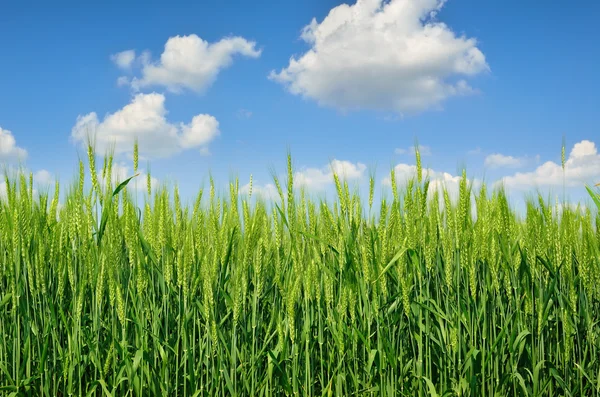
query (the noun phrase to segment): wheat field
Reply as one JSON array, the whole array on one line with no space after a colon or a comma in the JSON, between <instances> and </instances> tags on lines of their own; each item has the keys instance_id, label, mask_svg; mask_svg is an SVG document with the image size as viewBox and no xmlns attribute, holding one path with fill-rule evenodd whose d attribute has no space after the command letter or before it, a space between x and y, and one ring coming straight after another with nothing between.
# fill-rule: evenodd
<instances>
[{"instance_id":1,"label":"wheat field","mask_svg":"<svg viewBox=\"0 0 600 397\"><path fill-rule=\"evenodd\" d=\"M600 219L595 208L566 206L538 195L528 201L524 214L511 209L505 190L482 187L474 191L464 171L456 198L443 188L434 189L422 171L418 149L416 176L400 187L392 170L390 198L374 205L375 180L371 177L369 198L360 197L340 176L334 175L337 197L331 202L314 199L302 189L295 189L290 155L286 179L273 178L279 197L273 202L240 192L238 180L231 181L229 194L218 195L213 180L205 191L201 189L192 205L184 206L177 188L153 187L149 180L111 181L113 156L107 155L98 173L93 147L88 147L88 165L80 161L78 178L69 186L56 185L48 192L34 192L32 177L24 173L6 178L7 193L0 203L0 386L2 395L83 396L600 396ZM131 186L148 183L144 200L138 200ZM138 171L137 144L134 153L134 172Z\"/></svg>"}]
</instances>

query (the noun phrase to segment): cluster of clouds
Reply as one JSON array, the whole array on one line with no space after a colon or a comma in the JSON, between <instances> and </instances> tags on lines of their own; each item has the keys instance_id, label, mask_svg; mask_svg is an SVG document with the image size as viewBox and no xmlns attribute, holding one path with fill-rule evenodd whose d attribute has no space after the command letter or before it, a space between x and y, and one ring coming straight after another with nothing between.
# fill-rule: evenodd
<instances>
[{"instance_id":1,"label":"cluster of clouds","mask_svg":"<svg viewBox=\"0 0 600 397\"><path fill-rule=\"evenodd\" d=\"M334 173L342 180L350 182L353 181L361 181L365 175L367 168L365 164L358 162L355 163L350 161L334 159L329 164L322 167L305 167L293 173L294 186L298 188L303 188L310 192L322 192L334 184ZM256 194L268 199L275 199L279 197L276 187L271 182L263 185L252 184L252 195ZM248 183L240 188L240 193L245 194L249 193L250 184Z\"/></svg>"},{"instance_id":2,"label":"cluster of clouds","mask_svg":"<svg viewBox=\"0 0 600 397\"><path fill-rule=\"evenodd\" d=\"M564 163L564 170L562 162L549 160L540 164L541 158L540 154L533 156L515 156L496 153L487 155L483 162L485 167L500 172L504 171L512 174L503 176L494 182L494 186L502 185L510 190L527 191L533 188L542 189L565 187L581 187L585 185L600 181L600 156L595 142L588 140L581 140L573 145ZM427 168L423 168L423 175L429 175L432 182L430 186L434 189L444 186L451 192L457 192L460 176ZM416 165L401 163L394 167L398 184L404 183L416 174ZM482 179L473 179L472 184L476 188L482 184ZM382 183L389 186L391 182L390 177L383 179ZM471 154L482 154L480 148L469 152ZM527 171L523 170L532 167L534 168Z\"/></svg>"},{"instance_id":3,"label":"cluster of clouds","mask_svg":"<svg viewBox=\"0 0 600 397\"><path fill-rule=\"evenodd\" d=\"M530 156L513 156L496 153L487 155L483 161L483 165L498 172L509 173L492 181L492 188L503 186L510 191L521 192L529 191L533 188L545 190L564 187L581 188L586 184L600 182L600 157L596 143L589 140L581 140L573 145L565 161L563 171L562 163L550 160L540 163L540 155ZM329 165L318 168L304 168L294 174L295 186L303 187L312 192L320 192L333 187L333 173L336 172L342 179L367 184L366 165L362 163L343 160L333 160ZM461 175L431 168L423 167L422 174L430 180L430 193L445 187L452 198L456 197L459 190ZM402 162L393 166L396 182L399 187L405 186L408 180L416 176L417 168L415 164ZM253 184L253 194L257 194L269 199L278 199L277 188L271 183L261 185ZM469 184L476 191L481 187L484 181L480 178L469 177ZM379 182L384 187L391 187L391 175L381 178ZM414 153L414 146L403 150L395 149L396 154ZM421 153L431 153L429 146L419 146ZM241 188L241 193L249 193L249 183ZM481 154L483 150L479 149L469 154Z\"/></svg>"},{"instance_id":4,"label":"cluster of clouds","mask_svg":"<svg viewBox=\"0 0 600 397\"><path fill-rule=\"evenodd\" d=\"M583 140L573 145L565 162L563 171L562 162L547 161L528 172L517 172L513 175L502 178L501 182L508 188L524 190L532 187L549 188L563 187L563 182L566 187L577 187L593 181L600 182L600 155L596 146L596 143L589 140Z\"/></svg>"},{"instance_id":5,"label":"cluster of clouds","mask_svg":"<svg viewBox=\"0 0 600 397\"><path fill-rule=\"evenodd\" d=\"M442 189L446 189L451 197L457 197L459 190L461 175L454 175L450 173L442 171L438 171L431 168L426 167L422 169L422 174L424 178L429 178L430 182L428 191L431 192L441 191ZM411 179L415 177L417 172L417 167L413 164L400 163L394 166L394 170L397 186L402 187ZM470 179L469 182L472 187L476 189L481 186L482 180L480 179ZM391 175L383 178L382 183L385 186L391 186Z\"/></svg>"},{"instance_id":6,"label":"cluster of clouds","mask_svg":"<svg viewBox=\"0 0 600 397\"><path fill-rule=\"evenodd\" d=\"M340 179L348 181L355 181L359 180L364 176L367 169L366 165L360 162L356 163L344 160L333 159L330 164L319 168L304 168L294 173L294 184L300 187L304 187L308 189L317 191L325 189L329 185L334 184L334 172Z\"/></svg>"},{"instance_id":7,"label":"cluster of clouds","mask_svg":"<svg viewBox=\"0 0 600 397\"><path fill-rule=\"evenodd\" d=\"M475 38L457 34L437 17L446 0L357 0L353 5L343 4L332 8L321 22L313 18L301 31L300 38L308 48L301 54L290 57L286 66L270 72L267 77L292 94L315 101L320 105L344 111L366 109L393 113L400 116L439 108L451 97L476 94L476 90L466 80L491 70ZM232 65L236 58L257 59L263 53L256 42L239 36L226 37L211 43L193 34L169 37L157 59L147 50L128 49L111 55L110 59L123 74L117 81L118 86L128 87L132 94L129 103L102 116L93 111L78 116L71 131L71 140L78 145L86 145L91 134L99 154L111 148L119 156L130 154L135 140L139 141L141 158L167 158L192 149L203 155L210 154L210 146L221 133L219 121L212 115L200 112L182 122L168 119L167 96L190 92L201 95L206 94L221 72ZM600 179L600 157L595 142L584 140L574 145L563 168L561 163L549 161L540 164L540 157L517 156L495 153L486 156L482 164L490 170L515 172L500 179L508 188L523 189L532 187L576 186L594 179ZM294 174L295 184L319 192L332 186L334 171L346 180L361 181L365 176L366 164L335 159L323 167L301 169ZM23 161L28 151L18 146L11 131L0 128L0 162ZM442 186L457 192L460 176L426 167L434 189ZM415 164L399 163L394 168L398 181L402 183L417 172ZM274 184L253 185L253 192L268 198L278 196ZM117 162L113 170L113 180L122 180L131 174L125 162ZM38 183L49 183L52 177L46 170L35 173ZM397 155L414 154L414 147L394 149ZM241 109L236 115L241 118L251 118L252 111ZM428 156L433 152L429 146L419 146L421 155ZM388 176L381 181L384 185L392 184ZM240 191L248 192L250 186L245 184ZM469 154L482 154L478 147Z\"/></svg>"},{"instance_id":8,"label":"cluster of clouds","mask_svg":"<svg viewBox=\"0 0 600 397\"><path fill-rule=\"evenodd\" d=\"M241 37L226 37L214 43L209 43L194 34L186 36L169 37L159 58L155 61L149 51L143 51L138 55L134 48L111 55L112 62L120 69L136 75L119 77L117 84L121 86L129 86L134 94L130 103L100 119L95 111L79 116L70 134L74 142L83 145L87 144L89 136L93 137L98 152L103 153L109 148L113 148L116 154L131 153L135 139L139 140L140 155L145 158L159 158L170 157L186 150L195 150L204 155L210 154L209 146L220 133L218 120L210 114L198 113L188 122L175 122L167 119L168 111L165 105L166 97L164 93L142 91L149 88L163 87L170 94L180 94L187 90L204 95L216 79L220 71L230 66L235 56L258 58L262 51L256 47L256 43ZM251 112L245 110L241 115L250 118Z\"/></svg>"},{"instance_id":9,"label":"cluster of clouds","mask_svg":"<svg viewBox=\"0 0 600 397\"><path fill-rule=\"evenodd\" d=\"M43 169L33 172L33 178L34 186L33 193L36 197L39 188L45 191L51 190L52 186L55 181L55 177L48 170ZM0 199L4 200L7 196L7 187L4 178L5 173L9 176L13 177L19 175L20 171L21 172L28 176L31 171L24 167L16 168L10 166L3 169L2 179L0 181Z\"/></svg>"},{"instance_id":10,"label":"cluster of clouds","mask_svg":"<svg viewBox=\"0 0 600 397\"><path fill-rule=\"evenodd\" d=\"M329 165L318 168L304 168L294 173L294 185L299 188L304 188L309 192L314 193L323 192L334 187L334 171L344 181L359 183L367 183L366 171L368 166L359 162L354 163L346 160L333 160ZM447 172L439 171L429 168L423 168L423 177L427 176L431 180L429 190L433 192L446 187L451 197L457 197L461 175L453 175ZM400 187L405 186L409 179L415 177L418 168L413 164L399 163L393 167L397 184ZM261 184L252 184L252 194L271 200L278 200L279 196L273 183ZM391 184L391 176L385 176L380 181L381 185L389 188ZM482 181L479 179L469 180L474 188L481 186ZM240 194L247 194L249 190L249 183L240 188Z\"/></svg>"},{"instance_id":11,"label":"cluster of clouds","mask_svg":"<svg viewBox=\"0 0 600 397\"><path fill-rule=\"evenodd\" d=\"M476 39L458 35L436 18L446 0L407 1L403 0L358 0L354 5L343 4L333 8L321 22L314 19L302 29L300 37L310 48L298 57L292 56L287 66L269 73L267 78L282 85L290 93L314 100L319 104L342 110L375 109L401 114L418 112L439 107L449 97L476 93L465 79L490 70L484 55L477 45ZM135 95L129 104L100 119L95 112L79 116L72 131L74 142L85 143L85 136L92 131L96 136L99 151L104 151L109 144L114 144L117 153L130 151L134 137L140 137L142 155L150 157L168 157L191 148L207 155L210 143L219 135L218 122L213 116L201 113L193 117L190 123L167 121L164 94L143 91L162 88L172 95L188 91L204 95L223 69L230 67L236 58L258 59L263 52L255 42L239 36L226 37L211 43L196 35L169 37L159 58L154 58L148 50L128 49L111 55L110 60L125 74L118 78L117 85L129 87ZM249 110L240 110L237 117L246 118L252 116Z\"/></svg>"}]
</instances>

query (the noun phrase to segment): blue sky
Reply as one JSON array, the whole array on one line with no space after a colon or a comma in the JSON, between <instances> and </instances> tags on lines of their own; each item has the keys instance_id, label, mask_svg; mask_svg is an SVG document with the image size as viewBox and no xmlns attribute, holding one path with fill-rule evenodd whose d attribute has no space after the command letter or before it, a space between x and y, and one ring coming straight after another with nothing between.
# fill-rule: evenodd
<instances>
[{"instance_id":1,"label":"blue sky","mask_svg":"<svg viewBox=\"0 0 600 397\"><path fill-rule=\"evenodd\" d=\"M102 6L72 2L15 2L2 4L0 15L0 162L15 163L20 159L43 180L56 176L68 182L75 171L84 129L76 127L79 116L103 143L116 138L119 163L130 168L131 137L139 135L157 181L177 180L184 194L192 195L207 179L209 170L223 187L233 173L244 183L252 172L256 186L268 189L270 166L284 175L286 150L290 148L299 174L297 179L317 193L331 190L330 160L356 182L365 185L370 167L376 165L378 189L394 165L400 175L411 172L414 156L406 150L417 140L429 153L422 162L450 185L465 164L470 176L492 182L503 179L516 196L534 187L562 191L562 174L557 176L563 134L567 145L567 186L573 199L584 198L582 183L600 181L599 78L600 48L597 43L600 6L594 2L547 1L542 6L509 0L505 2L410 0L348 2L307 0L248 2L105 2Z\"/></svg>"}]
</instances>

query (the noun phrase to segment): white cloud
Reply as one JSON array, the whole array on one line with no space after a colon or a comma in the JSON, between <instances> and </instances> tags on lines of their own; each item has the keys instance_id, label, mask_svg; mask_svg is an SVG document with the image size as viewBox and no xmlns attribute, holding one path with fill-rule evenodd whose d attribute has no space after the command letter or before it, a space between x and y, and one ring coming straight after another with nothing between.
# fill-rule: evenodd
<instances>
[{"instance_id":1,"label":"white cloud","mask_svg":"<svg viewBox=\"0 0 600 397\"><path fill-rule=\"evenodd\" d=\"M333 174L325 168L307 168L302 171L297 171L294 175L294 183L298 186L311 188L317 190L323 189L326 186L333 182Z\"/></svg>"},{"instance_id":2,"label":"white cloud","mask_svg":"<svg viewBox=\"0 0 600 397\"><path fill-rule=\"evenodd\" d=\"M264 184L266 185L261 185L253 184L252 189L252 196L259 196L264 199L269 200L276 200L279 196L275 185L271 183ZM240 194L248 194L250 185L249 182L240 188Z\"/></svg>"},{"instance_id":3,"label":"white cloud","mask_svg":"<svg viewBox=\"0 0 600 397\"><path fill-rule=\"evenodd\" d=\"M440 106L445 99L457 95L470 94L474 91L461 76L471 76L489 70L484 54L477 48L475 39L457 35L445 24L434 19L436 13L444 5L445 0L424 0L418 1L396 0L358 0L353 6L343 4L331 9L327 17L319 24L315 18L302 30L301 38L312 47L298 58L292 56L287 67L278 72L272 71L268 77L286 86L291 93L315 100L320 104L344 110L363 109L372 109L402 113L416 112Z\"/></svg>"},{"instance_id":4,"label":"white cloud","mask_svg":"<svg viewBox=\"0 0 600 397\"><path fill-rule=\"evenodd\" d=\"M111 55L111 59L119 68L124 69L129 69L132 65L135 60L135 50L127 50Z\"/></svg>"},{"instance_id":5,"label":"white cloud","mask_svg":"<svg viewBox=\"0 0 600 397\"><path fill-rule=\"evenodd\" d=\"M552 161L548 161L537 167L534 171L528 172L518 172L514 175L503 178L499 183L503 183L506 187L521 189L528 189L532 187L561 187L564 181L565 185L571 187L581 187L586 183L591 183L600 181L600 157L595 143L588 140L584 140L575 144L566 160L564 174L561 164Z\"/></svg>"},{"instance_id":6,"label":"white cloud","mask_svg":"<svg viewBox=\"0 0 600 397\"><path fill-rule=\"evenodd\" d=\"M492 168L517 168L521 167L526 164L527 160L525 157L518 157L510 156L496 153L487 156L484 161L485 166Z\"/></svg>"},{"instance_id":7,"label":"white cloud","mask_svg":"<svg viewBox=\"0 0 600 397\"><path fill-rule=\"evenodd\" d=\"M9 161L15 161L24 160L27 156L27 151L24 149L17 146L16 141L11 131L4 129L0 128L0 162Z\"/></svg>"},{"instance_id":8,"label":"white cloud","mask_svg":"<svg viewBox=\"0 0 600 397\"><path fill-rule=\"evenodd\" d=\"M482 149L479 147L475 147L477 148L468 151L468 154L471 155L478 155L482 153Z\"/></svg>"},{"instance_id":9,"label":"white cloud","mask_svg":"<svg viewBox=\"0 0 600 397\"><path fill-rule=\"evenodd\" d=\"M0 185L0 199L6 199L7 189L6 183L4 178L7 174L11 183L15 182L19 183L20 177L21 174L25 176L27 182L29 185L29 177L32 171L26 167L20 166L17 168L12 166L8 166L2 170ZM42 190L52 187L55 181L53 176L49 171L42 169L37 171L33 172L33 177L34 187L32 191L34 198L36 198L39 192L37 188L42 188Z\"/></svg>"},{"instance_id":10,"label":"white cloud","mask_svg":"<svg viewBox=\"0 0 600 397\"><path fill-rule=\"evenodd\" d=\"M356 180L362 178L367 168L365 164L359 163L354 163L347 161L333 159L330 165L320 168L306 168L294 174L294 184L301 187L305 187L309 189L318 190L323 189L334 181L333 177L334 171L341 179L352 180Z\"/></svg>"},{"instance_id":11,"label":"white cloud","mask_svg":"<svg viewBox=\"0 0 600 397\"><path fill-rule=\"evenodd\" d=\"M140 156L151 157L167 157L178 153L182 151L195 148L202 151L219 133L219 123L213 116L206 114L200 114L193 117L191 123L170 123L165 118L167 111L164 105L165 99L164 95L156 93L149 94L137 94L130 103L114 113L106 115L102 121L99 120L97 114L93 112L83 116L79 116L71 134L74 141L79 143L87 144L87 133L95 134L96 144L96 150L101 154L114 143L115 154L127 153L132 151L136 136L139 141Z\"/></svg>"},{"instance_id":12,"label":"white cloud","mask_svg":"<svg viewBox=\"0 0 600 397\"><path fill-rule=\"evenodd\" d=\"M235 55L241 55L252 58L258 58L261 54L261 50L256 49L256 43L241 37L228 37L214 43L210 43L193 34L188 36L176 36L168 39L159 60L153 62L148 52L144 52L139 58L142 65L141 77L132 79L131 84L134 89L138 90L144 87L156 85L164 86L170 91L176 93L181 92L185 87L198 93L204 93L208 87L212 84L221 70L231 65Z\"/></svg>"},{"instance_id":13,"label":"white cloud","mask_svg":"<svg viewBox=\"0 0 600 397\"><path fill-rule=\"evenodd\" d=\"M120 76L117 80L117 87L126 86L130 84L129 78L126 76Z\"/></svg>"},{"instance_id":14,"label":"white cloud","mask_svg":"<svg viewBox=\"0 0 600 397\"><path fill-rule=\"evenodd\" d=\"M205 149L207 144L214 138L218 130L218 123L214 117L203 114L192 117L191 123L187 124L181 124L181 130L182 132L180 140L180 144L182 148L187 149L198 147Z\"/></svg>"},{"instance_id":15,"label":"white cloud","mask_svg":"<svg viewBox=\"0 0 600 397\"><path fill-rule=\"evenodd\" d=\"M350 180L353 179L359 179L363 176L366 169L366 165L359 163L354 164L354 163L348 161L338 160L334 159L331 164L331 170L335 173L341 178Z\"/></svg>"},{"instance_id":16,"label":"white cloud","mask_svg":"<svg viewBox=\"0 0 600 397\"><path fill-rule=\"evenodd\" d=\"M410 147L406 149L402 148L397 148L394 150L395 154L401 155L408 154L415 154L415 148L414 146L410 146ZM431 149L429 146L423 145L419 147L419 151L422 156L429 156L432 154Z\"/></svg>"},{"instance_id":17,"label":"white cloud","mask_svg":"<svg viewBox=\"0 0 600 397\"><path fill-rule=\"evenodd\" d=\"M392 114L394 115L387 114L389 115L381 116L377 116L377 119L386 122L395 122L403 119L404 118L402 115Z\"/></svg>"},{"instance_id":18,"label":"white cloud","mask_svg":"<svg viewBox=\"0 0 600 397\"><path fill-rule=\"evenodd\" d=\"M251 117L252 117L253 113L252 111L245 109L240 109L237 113L238 118L243 118L247 119Z\"/></svg>"},{"instance_id":19,"label":"white cloud","mask_svg":"<svg viewBox=\"0 0 600 397\"><path fill-rule=\"evenodd\" d=\"M430 181L428 192L435 192L436 190L446 188L450 196L451 197L456 198L458 195L461 176L457 175L453 175L447 172L436 171L430 168L423 168L422 171L423 178L428 177ZM415 165L400 163L394 167L397 185L400 187L405 185L409 179L416 177L417 167ZM470 182L475 189L481 186L481 180L469 178L469 184ZM382 180L382 184L386 186L391 186L391 176L387 176Z\"/></svg>"},{"instance_id":20,"label":"white cloud","mask_svg":"<svg viewBox=\"0 0 600 397\"><path fill-rule=\"evenodd\" d=\"M199 151L200 155L205 156L210 156L211 154L210 149L209 151L208 147L204 146L205 147L201 147Z\"/></svg>"},{"instance_id":21,"label":"white cloud","mask_svg":"<svg viewBox=\"0 0 600 397\"><path fill-rule=\"evenodd\" d=\"M47 186L53 183L54 183L54 179L52 175L48 170L42 169L43 170L36 171L33 176L34 178L34 182L42 186Z\"/></svg>"},{"instance_id":22,"label":"white cloud","mask_svg":"<svg viewBox=\"0 0 600 397\"><path fill-rule=\"evenodd\" d=\"M557 199L554 205L559 215L560 213L561 215L565 208L567 208L574 212L579 212L583 214L585 213L587 209L586 205L582 203L570 202L561 202Z\"/></svg>"}]
</instances>

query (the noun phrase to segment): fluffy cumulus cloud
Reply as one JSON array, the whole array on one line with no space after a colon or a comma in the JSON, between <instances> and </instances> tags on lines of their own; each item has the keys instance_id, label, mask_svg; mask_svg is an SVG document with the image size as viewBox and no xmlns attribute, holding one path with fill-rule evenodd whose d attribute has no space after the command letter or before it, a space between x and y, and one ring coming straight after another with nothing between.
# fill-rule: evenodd
<instances>
[{"instance_id":1,"label":"fluffy cumulus cloud","mask_svg":"<svg viewBox=\"0 0 600 397\"><path fill-rule=\"evenodd\" d=\"M36 171L33 176L34 178L34 182L41 186L47 187L48 186L54 183L54 178L50 172L44 169L38 171Z\"/></svg>"},{"instance_id":2,"label":"fluffy cumulus cloud","mask_svg":"<svg viewBox=\"0 0 600 397\"><path fill-rule=\"evenodd\" d=\"M411 113L441 106L442 102L449 97L473 93L474 89L470 87L464 78L476 75L489 69L484 55L478 47L475 39L457 35L445 24L435 19L445 0L359 0L353 5L342 4L332 9L320 24L314 19L303 29L301 37L311 48L300 56L291 58L287 67L270 73L270 78L286 86L291 93L315 100L320 104L346 110L366 108L401 113Z\"/></svg>"},{"instance_id":3,"label":"fluffy cumulus cloud","mask_svg":"<svg viewBox=\"0 0 600 397\"><path fill-rule=\"evenodd\" d=\"M135 50L127 50L111 55L111 59L119 68L124 69L129 69L132 65L135 60L136 56L135 54Z\"/></svg>"},{"instance_id":4,"label":"fluffy cumulus cloud","mask_svg":"<svg viewBox=\"0 0 600 397\"><path fill-rule=\"evenodd\" d=\"M509 188L524 189L529 189L532 187L563 187L563 181L567 187L580 187L587 183L600 182L600 155L594 142L587 140L582 140L574 145L566 159L564 173L561 163L550 161L543 163L534 170L530 172L518 172L513 175L503 178L500 182Z\"/></svg>"},{"instance_id":5,"label":"fluffy cumulus cloud","mask_svg":"<svg viewBox=\"0 0 600 397\"><path fill-rule=\"evenodd\" d=\"M152 60L149 52L143 52L134 62L141 64L141 76L133 78L129 83L136 91L149 86L165 86L169 91L177 93L187 89L203 94L209 86L213 83L220 71L232 64L234 56L239 55L251 58L258 58L261 54L261 50L257 48L255 42L249 41L242 37L230 37L224 38L217 42L209 43L193 33L187 36L176 36L168 39L159 60ZM131 65L134 61L131 57L133 50L118 53L114 61L119 67ZM119 84L122 85L129 81L120 77Z\"/></svg>"},{"instance_id":6,"label":"fluffy cumulus cloud","mask_svg":"<svg viewBox=\"0 0 600 397\"><path fill-rule=\"evenodd\" d=\"M415 146L410 147L406 149L402 148L397 148L394 150L395 154L402 155L410 154L414 155L415 153ZM422 156L429 156L432 154L431 149L429 146L423 145L418 147L419 151Z\"/></svg>"},{"instance_id":7,"label":"fluffy cumulus cloud","mask_svg":"<svg viewBox=\"0 0 600 397\"><path fill-rule=\"evenodd\" d=\"M190 123L171 123L166 118L165 98L163 94L152 93L148 94L137 94L130 103L114 113L106 115L101 121L95 112L78 117L75 125L72 129L71 135L73 140L78 143L87 144L88 134L95 137L96 149L99 153L103 153L114 144L115 154L131 152L136 138L139 142L140 155L147 158L156 157L167 157L189 149L197 149L203 153L207 153L207 147L219 133L219 123L213 116L206 114L200 114L193 117Z\"/></svg>"},{"instance_id":8,"label":"fluffy cumulus cloud","mask_svg":"<svg viewBox=\"0 0 600 397\"><path fill-rule=\"evenodd\" d=\"M367 168L365 164L359 163L353 163L349 161L334 159L330 165L320 168L308 168L298 171L294 174L294 184L300 187L305 187L312 190L321 190L334 182L333 175L336 174L343 180L356 180L362 178Z\"/></svg>"},{"instance_id":9,"label":"fluffy cumulus cloud","mask_svg":"<svg viewBox=\"0 0 600 397\"><path fill-rule=\"evenodd\" d=\"M16 140L11 131L4 129L0 128L0 162L9 162L23 160L27 157L27 151L24 149L17 146Z\"/></svg>"}]
</instances>

